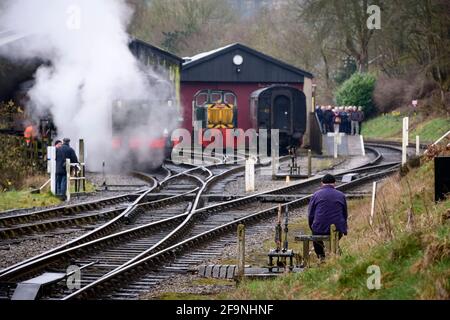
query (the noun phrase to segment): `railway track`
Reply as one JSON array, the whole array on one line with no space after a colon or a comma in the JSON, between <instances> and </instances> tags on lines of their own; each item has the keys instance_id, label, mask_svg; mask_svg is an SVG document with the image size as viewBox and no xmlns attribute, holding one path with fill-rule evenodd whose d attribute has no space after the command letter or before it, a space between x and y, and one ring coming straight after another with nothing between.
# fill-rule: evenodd
<instances>
[{"instance_id":1,"label":"railway track","mask_svg":"<svg viewBox=\"0 0 450 320\"><path fill-rule=\"evenodd\" d=\"M129 213L141 210L146 207L152 207L154 205L161 207L171 205L187 193L176 186L188 187L189 192L194 191L198 186L201 181L194 171L201 171L200 175L204 175L204 172L197 167L190 166L188 170L184 170L185 172L174 173L169 169L167 176L163 180L159 182L154 179L154 184L148 189L136 194L126 195L126 197L130 197L130 202L125 206L120 205L113 213L114 217L106 222L91 225L94 229L79 237L63 245L43 253L33 258L26 260L8 268L1 270L0 274L12 268L28 263L34 259L38 259L46 255L78 245L82 243L88 242L107 235L111 233L128 227L130 220ZM45 210L44 213L55 214L54 211L66 210L69 208L74 211L74 216L78 212L84 210L84 204L68 206L62 208ZM166 195L166 191L176 193L179 197L171 197ZM64 218L55 218L54 220L59 222L50 222L56 225L61 225L60 220L64 220ZM42 217L41 212L39 212L32 218L37 220ZM102 205L102 201L92 202L92 205ZM112 197L113 202L122 200L122 198ZM42 224L47 221L39 221L35 224ZM84 219L83 215L77 223ZM161 219L165 219L162 215ZM25 228L23 232L27 232ZM44 233L49 235L49 232Z\"/></svg>"},{"instance_id":2,"label":"railway track","mask_svg":"<svg viewBox=\"0 0 450 320\"><path fill-rule=\"evenodd\" d=\"M184 213L169 217L132 228L68 249L64 252L57 252L53 255L44 257L27 265L0 274L0 281L17 283L19 281L50 268L62 274L67 263L68 256L79 265L89 265L83 273L82 289L72 293L61 283L52 289L49 294L43 296L47 299L56 299L85 298L99 295L106 285L121 289L127 286L117 285L125 279L131 284L137 276L138 286L145 287L144 283L157 283L167 276L154 272L160 265L176 256L231 230L239 223L251 224L276 214L278 203L293 208L306 204L310 195L293 200L273 200L273 195L287 195L295 193L307 193L318 187L321 177L287 187L209 206L202 206L201 196L225 175L236 173L242 170L242 166L220 173L206 175L197 168L192 168L192 172L197 171L198 181L203 181L200 188L196 191L194 199L188 207L183 207ZM394 172L399 164L395 162L386 161L383 163L341 173L338 178L350 172L358 174L353 181L340 184L337 188L344 191L358 186L374 179L379 179ZM195 259L186 259L192 264L199 263L201 258L208 256L205 252L196 255ZM142 216L138 209L141 204L130 210L129 215ZM184 196L174 196L174 200L181 200ZM87 257L78 253L90 252ZM263 202L264 197L272 198ZM381 162L379 157L375 162ZM139 221L140 224L149 221ZM126 242L119 241L126 238ZM144 273L148 276L141 277Z\"/></svg>"},{"instance_id":3,"label":"railway track","mask_svg":"<svg viewBox=\"0 0 450 320\"><path fill-rule=\"evenodd\" d=\"M93 201L47 209L29 213L13 214L15 213L5 214L0 216L0 245L7 245L38 237L47 236L51 236L56 233L61 233L64 228L79 228L83 230L90 230L94 229L105 222L116 217L138 198L145 189L137 191ZM133 175L148 183L146 189L155 189L159 183L157 179L148 174L140 172L134 172Z\"/></svg>"},{"instance_id":4,"label":"railway track","mask_svg":"<svg viewBox=\"0 0 450 320\"><path fill-rule=\"evenodd\" d=\"M153 192L158 195L158 200L164 196L160 193L182 194L189 190L193 190L192 179L196 179L196 171L200 171L197 167L182 165L178 166L178 171L168 168L171 165L168 165L155 174L149 174L141 172L131 172L135 176L148 184L139 190L121 195L84 203L53 208L30 213L20 214L7 214L0 216L0 245L8 245L37 237L50 236L54 234L64 233L64 228L88 230L92 230L98 227L107 221L112 219L118 216L140 196L144 192L149 189ZM199 172L198 176L203 176L203 180L212 174L206 169ZM109 185L110 191L119 191L114 186ZM162 189L160 183L162 183Z\"/></svg>"},{"instance_id":5,"label":"railway track","mask_svg":"<svg viewBox=\"0 0 450 320\"><path fill-rule=\"evenodd\" d=\"M191 193L200 192L205 189L196 187L183 194L152 201L137 204L128 212L123 217L127 223L121 226L121 231L117 233L115 237L106 237L73 247L69 247L61 252L57 251L50 252L42 256L30 264L35 265L44 262L44 265L52 261L57 260L61 263L65 264L64 256L70 255L71 257L85 251L88 246L90 253L89 257L83 256L76 263L83 263L84 259L92 266L100 259L107 260L119 253L124 259L130 263L133 261L133 256L137 253L136 259L152 251L152 246L159 246L171 236L165 236L170 230L174 223L180 219L179 217L171 218L185 211L189 213L194 207L182 203L184 198ZM176 184L171 183L177 178L192 180L196 182L201 186L205 184L204 181L212 178L213 174L208 168L202 167L193 167L178 173L171 169L172 173L171 177L162 182L158 187L158 191L167 188L169 192L173 192L180 191L179 186L186 188L186 180L181 183L177 180ZM115 264L107 264L107 268L112 268L112 270L104 270L99 273L93 273L91 277L98 277L106 272L111 272L114 268ZM117 246L118 239L124 239L127 241ZM18 267L22 270L27 269L26 263ZM221 174L226 173L229 169L226 170L222 169ZM139 253L139 249L150 248ZM151 215L146 215L151 208ZM7 269L6 274L12 274ZM99 267L105 268L104 264ZM153 231L157 228L158 232ZM97 249L101 251L94 251Z\"/></svg>"}]
</instances>

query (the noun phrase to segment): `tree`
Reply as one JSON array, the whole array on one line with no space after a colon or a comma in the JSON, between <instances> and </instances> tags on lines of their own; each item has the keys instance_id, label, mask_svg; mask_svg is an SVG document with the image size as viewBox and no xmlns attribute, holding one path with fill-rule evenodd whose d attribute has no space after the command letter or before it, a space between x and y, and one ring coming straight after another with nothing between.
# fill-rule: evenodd
<instances>
[{"instance_id":1,"label":"tree","mask_svg":"<svg viewBox=\"0 0 450 320\"><path fill-rule=\"evenodd\" d=\"M369 29L367 26L369 0L298 0L298 5L302 13L302 17L308 21L322 25L316 30L320 31L332 28L334 29L339 40L340 49L347 55L351 56L357 61L359 72L367 72L369 67L369 48L370 42L376 29ZM370 1L370 5L377 5L382 6L383 1L379 0Z\"/></svg>"},{"instance_id":2,"label":"tree","mask_svg":"<svg viewBox=\"0 0 450 320\"><path fill-rule=\"evenodd\" d=\"M215 48L222 45L223 35L228 27L233 23L234 19L230 6L221 0L154 0L146 4L140 4L139 7L140 12L135 15L135 19L130 29L135 36L160 46L176 54L183 55L190 55Z\"/></svg>"}]
</instances>

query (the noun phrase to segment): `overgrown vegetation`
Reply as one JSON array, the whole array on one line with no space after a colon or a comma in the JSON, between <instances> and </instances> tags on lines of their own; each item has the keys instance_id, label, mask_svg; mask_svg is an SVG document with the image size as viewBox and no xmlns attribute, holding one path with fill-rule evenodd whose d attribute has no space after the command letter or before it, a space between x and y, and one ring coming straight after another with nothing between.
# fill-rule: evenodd
<instances>
[{"instance_id":1,"label":"overgrown vegetation","mask_svg":"<svg viewBox=\"0 0 450 320\"><path fill-rule=\"evenodd\" d=\"M450 147L446 146L448 139L444 144L431 150L428 157L422 157L422 166L412 170L403 178L393 177L386 180L378 191L375 215L372 226L370 222L370 199L349 202L349 235L341 240L340 245L343 251L342 256L329 258L326 263L308 270L302 273L289 275L269 281L252 281L241 284L238 289L221 297L230 299L450 299L450 198L440 203L434 203L433 177L434 167L433 157L440 155L450 155ZM369 266L379 266L381 273L381 288L377 290L369 290L366 284L370 275L367 271Z\"/></svg>"},{"instance_id":2,"label":"overgrown vegetation","mask_svg":"<svg viewBox=\"0 0 450 320\"><path fill-rule=\"evenodd\" d=\"M29 160L26 154L27 150L23 142L23 138L15 136L5 135L0 135L0 192L11 190L18 190L24 187L24 183L27 178L39 173L38 163Z\"/></svg>"}]
</instances>

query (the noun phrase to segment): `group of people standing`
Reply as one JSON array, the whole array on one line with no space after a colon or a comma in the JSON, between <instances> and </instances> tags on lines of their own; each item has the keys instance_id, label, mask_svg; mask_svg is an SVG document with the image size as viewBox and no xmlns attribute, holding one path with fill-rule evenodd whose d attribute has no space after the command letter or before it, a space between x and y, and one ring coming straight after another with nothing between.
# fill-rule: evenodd
<instances>
[{"instance_id":1,"label":"group of people standing","mask_svg":"<svg viewBox=\"0 0 450 320\"><path fill-rule=\"evenodd\" d=\"M340 133L345 133L351 135L357 135L361 134L362 121L363 123L365 116L362 107L350 106L342 106L338 107L326 106L316 106L316 109L315 109L317 117L320 123L322 133L325 134L329 132Z\"/></svg>"}]
</instances>

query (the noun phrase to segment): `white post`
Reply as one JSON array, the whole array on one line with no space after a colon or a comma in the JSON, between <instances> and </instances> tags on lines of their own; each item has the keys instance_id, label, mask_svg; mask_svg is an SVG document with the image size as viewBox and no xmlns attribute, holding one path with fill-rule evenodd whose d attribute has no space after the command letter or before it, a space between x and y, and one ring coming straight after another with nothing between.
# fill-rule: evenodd
<instances>
[{"instance_id":1,"label":"white post","mask_svg":"<svg viewBox=\"0 0 450 320\"><path fill-rule=\"evenodd\" d=\"M247 160L246 161L245 174L245 178L246 192L251 192L255 191L255 161L251 158Z\"/></svg>"},{"instance_id":2,"label":"white post","mask_svg":"<svg viewBox=\"0 0 450 320\"><path fill-rule=\"evenodd\" d=\"M408 117L404 117L403 120L403 134L402 153L402 165L406 164L407 160L407 149L409 142L409 119Z\"/></svg>"},{"instance_id":3,"label":"white post","mask_svg":"<svg viewBox=\"0 0 450 320\"><path fill-rule=\"evenodd\" d=\"M420 156L420 138L417 134L416 139L416 156Z\"/></svg>"},{"instance_id":4,"label":"white post","mask_svg":"<svg viewBox=\"0 0 450 320\"><path fill-rule=\"evenodd\" d=\"M289 184L290 182L290 177L288 174L286 177L286 184Z\"/></svg>"},{"instance_id":5,"label":"white post","mask_svg":"<svg viewBox=\"0 0 450 320\"><path fill-rule=\"evenodd\" d=\"M70 159L66 159L66 195L66 201L70 201L70 180L71 174L70 176L71 168L71 161Z\"/></svg>"},{"instance_id":6,"label":"white post","mask_svg":"<svg viewBox=\"0 0 450 320\"><path fill-rule=\"evenodd\" d=\"M375 208L376 195L377 185L377 181L373 182L372 198L371 207L371 213L369 222L372 227L373 224L373 220Z\"/></svg>"},{"instance_id":7,"label":"white post","mask_svg":"<svg viewBox=\"0 0 450 320\"><path fill-rule=\"evenodd\" d=\"M335 132L334 135L334 158L338 158L338 135L340 134Z\"/></svg>"},{"instance_id":8,"label":"white post","mask_svg":"<svg viewBox=\"0 0 450 320\"><path fill-rule=\"evenodd\" d=\"M51 184L51 193L55 195L56 193L56 148L51 146L47 148L47 163L48 173L50 174Z\"/></svg>"},{"instance_id":9,"label":"white post","mask_svg":"<svg viewBox=\"0 0 450 320\"><path fill-rule=\"evenodd\" d=\"M360 135L361 146L362 150L362 156L366 156L364 142L363 135Z\"/></svg>"},{"instance_id":10,"label":"white post","mask_svg":"<svg viewBox=\"0 0 450 320\"><path fill-rule=\"evenodd\" d=\"M274 152L272 152L271 160L272 168L272 177L275 177L277 172L276 163L276 158Z\"/></svg>"},{"instance_id":11,"label":"white post","mask_svg":"<svg viewBox=\"0 0 450 320\"><path fill-rule=\"evenodd\" d=\"M270 144L272 159L272 177L274 178L276 175L278 171L279 165L279 131L278 129L275 129L271 130L271 146Z\"/></svg>"}]
</instances>

